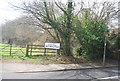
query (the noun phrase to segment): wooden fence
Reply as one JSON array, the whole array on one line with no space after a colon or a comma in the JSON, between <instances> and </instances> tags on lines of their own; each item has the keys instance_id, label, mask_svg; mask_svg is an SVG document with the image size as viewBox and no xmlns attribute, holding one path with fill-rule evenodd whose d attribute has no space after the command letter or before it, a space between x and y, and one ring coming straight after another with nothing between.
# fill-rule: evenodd
<instances>
[{"instance_id":1,"label":"wooden fence","mask_svg":"<svg viewBox=\"0 0 120 81\"><path fill-rule=\"evenodd\" d=\"M53 49L48 49L44 48L44 45L26 45L26 48L18 47L11 44L0 44L0 50L1 48L0 54L5 55L10 55L11 56L15 55L20 56L26 56L39 55L55 55L59 54L59 52L58 54L59 50Z\"/></svg>"},{"instance_id":2,"label":"wooden fence","mask_svg":"<svg viewBox=\"0 0 120 81\"><path fill-rule=\"evenodd\" d=\"M25 48L17 47L11 44L0 44L0 50L1 48L0 54L3 55L10 55L10 56L14 55L25 56L26 52L25 54Z\"/></svg>"},{"instance_id":3,"label":"wooden fence","mask_svg":"<svg viewBox=\"0 0 120 81\"><path fill-rule=\"evenodd\" d=\"M39 55L57 55L57 54L59 50L53 49L48 49L44 48L44 45L27 45L26 48L26 56Z\"/></svg>"}]
</instances>

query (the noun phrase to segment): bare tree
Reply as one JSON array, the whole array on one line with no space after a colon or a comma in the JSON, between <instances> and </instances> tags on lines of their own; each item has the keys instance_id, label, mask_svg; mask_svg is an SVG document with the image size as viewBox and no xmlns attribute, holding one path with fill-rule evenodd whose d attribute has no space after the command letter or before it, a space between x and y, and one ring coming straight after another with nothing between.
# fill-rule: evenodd
<instances>
[{"instance_id":1,"label":"bare tree","mask_svg":"<svg viewBox=\"0 0 120 81\"><path fill-rule=\"evenodd\" d=\"M114 10L114 3L105 2L101 3L97 3L93 2L94 3L89 2L88 1L86 5L86 2L81 1L79 5L80 7L75 7L73 4L73 2L68 0L69 1L65 4L61 2L52 2L40 1L42 2L37 1L29 2L25 2L23 3L23 7L19 7L14 5L13 6L23 10L26 13L35 18L35 20L34 24L48 32L56 41L61 43L61 47L62 51L61 51L63 55L68 56L72 56L73 58L71 43L71 39L73 32L74 32L72 28L73 26L73 18L77 16L82 16L82 10L86 8L90 10L90 14L91 12L93 18L104 22L108 22L108 16L111 15L112 15L112 10ZM50 32L53 31L55 32L55 35L52 35L54 34ZM79 8L79 10L77 9ZM109 12L111 13L108 13Z\"/></svg>"},{"instance_id":2,"label":"bare tree","mask_svg":"<svg viewBox=\"0 0 120 81\"><path fill-rule=\"evenodd\" d=\"M12 21L6 22L7 23L1 26L2 30L2 37L4 41L3 42L4 44L6 40L6 44L8 40L9 42L9 39L12 39L14 42L14 44L19 44L19 45L23 44L27 44L32 43L37 40L40 36L41 34L42 36L42 28L41 30L39 29L35 26L28 24L33 22L31 18L29 17L28 17L25 16L21 17ZM38 30L40 31L37 31Z\"/></svg>"},{"instance_id":3,"label":"bare tree","mask_svg":"<svg viewBox=\"0 0 120 81\"><path fill-rule=\"evenodd\" d=\"M66 56L73 56L71 49L70 42L71 35L72 31L71 32L72 22L73 5L72 5L73 3L72 2L68 2L66 8L61 7L63 6L62 4L62 6L56 2L55 3L45 2L37 2L35 1L31 3L24 3L23 2L24 6L22 9L21 7L19 8L27 12L28 13L33 15L39 23L34 23L38 26L41 27L45 30L49 32L49 33L56 41L61 43L61 47L63 52L62 54ZM49 31L53 30L54 31L56 35L55 36Z\"/></svg>"}]
</instances>

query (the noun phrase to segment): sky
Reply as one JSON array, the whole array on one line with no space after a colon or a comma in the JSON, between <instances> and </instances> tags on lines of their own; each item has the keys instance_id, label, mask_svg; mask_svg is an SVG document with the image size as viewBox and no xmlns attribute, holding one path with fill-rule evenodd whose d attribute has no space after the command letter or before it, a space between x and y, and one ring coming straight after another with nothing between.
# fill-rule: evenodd
<instances>
[{"instance_id":1,"label":"sky","mask_svg":"<svg viewBox=\"0 0 120 81\"><path fill-rule=\"evenodd\" d=\"M12 9L10 4L7 2L9 2L13 3L17 5L17 4L20 5L21 1L28 1L26 0L0 0L0 25L5 23L6 22L10 20L14 20L16 18L20 17L22 14L23 13L17 10ZM99 1L97 2L104 1L102 0L94 0L95 1ZM114 0L103 0L105 1L112 1ZM78 1L80 0L75 0ZM87 1L88 0L86 0L86 1ZM93 1L93 0L92 0L92 1Z\"/></svg>"},{"instance_id":2,"label":"sky","mask_svg":"<svg viewBox=\"0 0 120 81\"><path fill-rule=\"evenodd\" d=\"M0 0L0 25L6 22L7 21L12 20L18 17L20 17L21 14L22 13L16 10L12 9L11 5L8 3L8 0ZM17 3L18 0L15 1L16 0L11 0L15 2L13 3L17 4L18 2Z\"/></svg>"}]
</instances>

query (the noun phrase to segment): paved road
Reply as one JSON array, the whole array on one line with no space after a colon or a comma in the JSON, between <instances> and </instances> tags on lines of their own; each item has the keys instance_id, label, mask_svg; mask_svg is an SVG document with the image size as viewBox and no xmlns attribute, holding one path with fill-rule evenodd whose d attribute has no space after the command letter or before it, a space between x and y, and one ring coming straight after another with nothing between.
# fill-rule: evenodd
<instances>
[{"instance_id":1,"label":"paved road","mask_svg":"<svg viewBox=\"0 0 120 81\"><path fill-rule=\"evenodd\" d=\"M3 73L8 73L23 72L29 72L42 71L46 71L57 70L72 69L84 69L88 68L86 69L91 68L97 68L104 67L102 65L97 63L95 64L92 63L91 65L91 63L87 64L88 63L84 64L50 64L46 65L36 64L30 64L24 63L26 64L22 63L2 63L4 64L0 63L0 66L1 66L3 67L0 67L0 69L0 71L1 69ZM105 68L107 66L108 67L112 67L117 65L110 64L106 64Z\"/></svg>"},{"instance_id":2,"label":"paved road","mask_svg":"<svg viewBox=\"0 0 120 81\"><path fill-rule=\"evenodd\" d=\"M120 71L119 73L118 68L104 68L99 69L93 69L79 70L65 71L48 72L42 72L28 73L4 73L2 76L3 79L99 79L99 78L103 79L112 78L110 77L117 79L118 79L118 74L120 74Z\"/></svg>"}]
</instances>

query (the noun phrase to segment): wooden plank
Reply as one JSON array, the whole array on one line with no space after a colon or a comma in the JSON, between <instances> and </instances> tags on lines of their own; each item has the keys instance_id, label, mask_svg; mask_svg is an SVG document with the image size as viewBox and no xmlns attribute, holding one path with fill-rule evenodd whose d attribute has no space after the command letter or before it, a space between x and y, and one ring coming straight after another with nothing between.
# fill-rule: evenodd
<instances>
[{"instance_id":1,"label":"wooden plank","mask_svg":"<svg viewBox=\"0 0 120 81\"><path fill-rule=\"evenodd\" d=\"M11 52L9 51L0 51L3 52Z\"/></svg>"},{"instance_id":2,"label":"wooden plank","mask_svg":"<svg viewBox=\"0 0 120 81\"><path fill-rule=\"evenodd\" d=\"M32 51L33 52L37 52L44 53L44 51ZM27 51L30 52L31 52L31 51Z\"/></svg>"},{"instance_id":3,"label":"wooden plank","mask_svg":"<svg viewBox=\"0 0 120 81\"><path fill-rule=\"evenodd\" d=\"M31 49L30 56L32 56L32 46L29 48Z\"/></svg>"},{"instance_id":4,"label":"wooden plank","mask_svg":"<svg viewBox=\"0 0 120 81\"><path fill-rule=\"evenodd\" d=\"M51 50L54 51L58 49L46 49L49 50Z\"/></svg>"},{"instance_id":5,"label":"wooden plank","mask_svg":"<svg viewBox=\"0 0 120 81\"><path fill-rule=\"evenodd\" d=\"M31 46L37 46L44 47L44 45L28 45Z\"/></svg>"},{"instance_id":6,"label":"wooden plank","mask_svg":"<svg viewBox=\"0 0 120 81\"><path fill-rule=\"evenodd\" d=\"M33 48L31 49L46 49L44 47L38 48L31 47Z\"/></svg>"},{"instance_id":7,"label":"wooden plank","mask_svg":"<svg viewBox=\"0 0 120 81\"><path fill-rule=\"evenodd\" d=\"M24 49L11 49L14 50L26 50Z\"/></svg>"},{"instance_id":8,"label":"wooden plank","mask_svg":"<svg viewBox=\"0 0 120 81\"><path fill-rule=\"evenodd\" d=\"M58 49L46 48L48 50L56 50Z\"/></svg>"},{"instance_id":9,"label":"wooden plank","mask_svg":"<svg viewBox=\"0 0 120 81\"><path fill-rule=\"evenodd\" d=\"M49 53L58 53L56 52L46 52Z\"/></svg>"},{"instance_id":10,"label":"wooden plank","mask_svg":"<svg viewBox=\"0 0 120 81\"><path fill-rule=\"evenodd\" d=\"M46 48L31 48L34 50L38 50L36 49L40 50L38 49L43 50ZM48 49L46 50L53 51L58 51L55 49Z\"/></svg>"},{"instance_id":11,"label":"wooden plank","mask_svg":"<svg viewBox=\"0 0 120 81\"><path fill-rule=\"evenodd\" d=\"M10 44L10 57L12 54L12 44Z\"/></svg>"},{"instance_id":12,"label":"wooden plank","mask_svg":"<svg viewBox=\"0 0 120 81\"><path fill-rule=\"evenodd\" d=\"M33 52L44 53L44 51L32 51ZM47 53L58 53L54 51L49 52L48 50ZM31 52L31 51L27 51L30 52Z\"/></svg>"},{"instance_id":13,"label":"wooden plank","mask_svg":"<svg viewBox=\"0 0 120 81\"><path fill-rule=\"evenodd\" d=\"M28 55L29 45L26 45L26 56L30 56Z\"/></svg>"}]
</instances>

